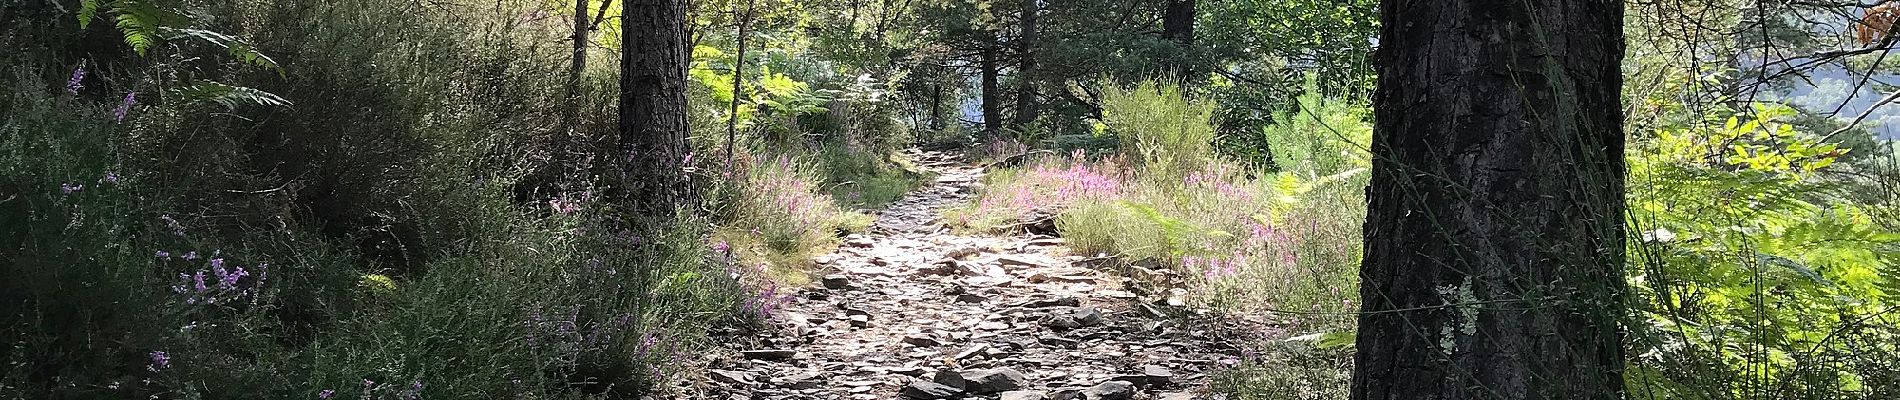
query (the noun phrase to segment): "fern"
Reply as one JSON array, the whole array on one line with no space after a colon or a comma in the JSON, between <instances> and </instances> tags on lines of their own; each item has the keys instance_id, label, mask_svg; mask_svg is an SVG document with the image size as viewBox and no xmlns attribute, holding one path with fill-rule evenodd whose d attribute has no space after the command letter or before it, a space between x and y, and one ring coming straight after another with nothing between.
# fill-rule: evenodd
<instances>
[{"instance_id":1,"label":"fern","mask_svg":"<svg viewBox=\"0 0 1900 400\"><path fill-rule=\"evenodd\" d=\"M227 34L201 29L185 29L163 28L163 31L169 33L170 38L195 38L227 50L232 57L245 64L261 68L270 69L282 73L281 67L272 59L242 40Z\"/></svg>"},{"instance_id":2,"label":"fern","mask_svg":"<svg viewBox=\"0 0 1900 400\"><path fill-rule=\"evenodd\" d=\"M97 0L81 0L80 8L77 17L81 30L87 29L92 21L96 17L100 5Z\"/></svg>"},{"instance_id":3,"label":"fern","mask_svg":"<svg viewBox=\"0 0 1900 400\"><path fill-rule=\"evenodd\" d=\"M149 2L129 0L120 0L108 4L116 26L122 33L125 41L139 55L145 55L151 46L157 43L160 27L183 23L183 17Z\"/></svg>"},{"instance_id":4,"label":"fern","mask_svg":"<svg viewBox=\"0 0 1900 400\"><path fill-rule=\"evenodd\" d=\"M257 89L209 81L202 81L175 90L174 94L188 103L209 102L215 103L230 109L234 109L243 104L286 107L290 106L291 102L277 95Z\"/></svg>"}]
</instances>

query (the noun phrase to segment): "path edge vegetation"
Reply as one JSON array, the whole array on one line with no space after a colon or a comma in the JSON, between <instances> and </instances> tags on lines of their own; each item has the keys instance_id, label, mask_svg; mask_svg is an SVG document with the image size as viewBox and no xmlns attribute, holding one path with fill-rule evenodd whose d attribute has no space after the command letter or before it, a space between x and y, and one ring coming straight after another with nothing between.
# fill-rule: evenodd
<instances>
[{"instance_id":1,"label":"path edge vegetation","mask_svg":"<svg viewBox=\"0 0 1900 400\"><path fill-rule=\"evenodd\" d=\"M810 280L810 258L869 225L869 214L927 179L891 155L910 145L959 147L999 164L971 206L944 219L963 228L1045 229L1159 286L1143 301L1274 323L1264 343L1238 343L1214 389L1236 398L1888 398L1900 385L1900 156L1864 113L1803 101L1781 85L1837 69L1856 76L1853 92L1887 72L1896 4L1741 1L1684 9L1681 2L1289 1L965 1L821 2L792 0L537 2L54 0L0 4L0 223L0 397L317 398L576 398L676 394L699 378L712 333L770 326L773 306ZM1815 15L1838 16L1839 33L1782 25ZM1759 65L1731 55L1757 52L1801 58Z\"/></svg>"}]
</instances>

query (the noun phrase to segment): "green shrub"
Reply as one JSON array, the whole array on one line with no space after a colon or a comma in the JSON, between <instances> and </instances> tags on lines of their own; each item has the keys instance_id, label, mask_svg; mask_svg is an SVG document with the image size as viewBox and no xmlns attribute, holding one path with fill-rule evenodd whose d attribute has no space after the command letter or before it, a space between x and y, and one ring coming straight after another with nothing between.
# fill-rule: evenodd
<instances>
[{"instance_id":1,"label":"green shrub","mask_svg":"<svg viewBox=\"0 0 1900 400\"><path fill-rule=\"evenodd\" d=\"M1109 86L1104 89L1102 102L1103 118L1108 132L1120 138L1123 154L1140 164L1145 176L1163 182L1172 182L1202 168L1213 156L1212 146L1215 136L1211 120L1213 105L1205 101L1187 99L1180 88L1173 84L1145 81L1131 87Z\"/></svg>"},{"instance_id":2,"label":"green shrub","mask_svg":"<svg viewBox=\"0 0 1900 400\"><path fill-rule=\"evenodd\" d=\"M0 398L309 398L327 390L346 398L565 398L638 396L697 361L710 326L751 323L782 300L756 271L739 267L728 251L709 252L707 222L670 216L628 216L595 199L587 183L562 176L545 192L526 178L551 164L582 165L611 136L611 76L589 73L579 134L546 141L561 112L565 51L538 44L537 28L516 20L538 4L502 5L488 13L443 12L431 18L414 18L380 11L415 6L379 0L348 0L324 3L238 2L187 10L203 28L241 38L279 63L280 72L224 63L224 52L193 41L150 47L142 57L126 49L115 31L77 29L71 16L37 4L9 16L0 39L9 68L0 81L0 204L0 305ZM168 90L206 78L282 96L291 105L217 101L190 90ZM67 93L65 71L77 64L86 72Z\"/></svg>"},{"instance_id":3,"label":"green shrub","mask_svg":"<svg viewBox=\"0 0 1900 400\"><path fill-rule=\"evenodd\" d=\"M842 206L860 209L878 209L901 198L906 194L923 183L925 176L900 165L889 153L879 153L873 148L834 145L821 148L815 155L821 168L827 190L833 200Z\"/></svg>"},{"instance_id":4,"label":"green shrub","mask_svg":"<svg viewBox=\"0 0 1900 400\"><path fill-rule=\"evenodd\" d=\"M1272 113L1275 123L1262 128L1262 137L1268 148L1277 171L1297 173L1303 179L1309 180L1341 173L1356 168L1369 168L1372 126L1364 121L1370 120L1369 107L1343 99L1325 97L1315 75L1308 75L1304 89L1293 106Z\"/></svg>"}]
</instances>

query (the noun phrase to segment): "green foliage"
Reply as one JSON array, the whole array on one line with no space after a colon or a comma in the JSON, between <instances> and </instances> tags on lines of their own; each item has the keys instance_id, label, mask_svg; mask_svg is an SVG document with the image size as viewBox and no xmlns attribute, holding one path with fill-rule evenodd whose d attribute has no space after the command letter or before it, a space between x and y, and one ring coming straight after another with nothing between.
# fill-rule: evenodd
<instances>
[{"instance_id":1,"label":"green foliage","mask_svg":"<svg viewBox=\"0 0 1900 400\"><path fill-rule=\"evenodd\" d=\"M187 37L199 39L205 42L227 50L230 56L239 62L261 68L271 69L282 73L282 68L272 59L241 39L233 36L202 29L178 29L166 27L160 30L175 34L179 37Z\"/></svg>"},{"instance_id":2,"label":"green foliage","mask_svg":"<svg viewBox=\"0 0 1900 400\"><path fill-rule=\"evenodd\" d=\"M833 200L843 206L860 209L878 209L898 200L913 189L921 185L927 177L898 163L893 155L872 153L870 149L834 145L821 148L816 155L824 177L824 183Z\"/></svg>"},{"instance_id":3,"label":"green foliage","mask_svg":"<svg viewBox=\"0 0 1900 400\"><path fill-rule=\"evenodd\" d=\"M1349 398L1352 369L1340 367L1350 364L1353 356L1350 350L1322 348L1306 341L1274 339L1248 351L1255 356L1240 360L1234 368L1219 371L1212 376L1210 391L1227 395L1230 399L1243 400L1325 400Z\"/></svg>"},{"instance_id":4,"label":"green foliage","mask_svg":"<svg viewBox=\"0 0 1900 400\"><path fill-rule=\"evenodd\" d=\"M235 109L242 104L251 104L265 106L291 106L289 101L274 94L251 88L234 86L216 82L204 81L175 89L173 95L186 104L201 102L210 102L218 104L228 109Z\"/></svg>"},{"instance_id":5,"label":"green foliage","mask_svg":"<svg viewBox=\"0 0 1900 400\"><path fill-rule=\"evenodd\" d=\"M1331 156L1330 162L1293 162L1276 174L1219 160L1204 143L1191 156L1205 161L1202 167L1179 174L1146 161L1138 168L1124 167L1125 159L1161 151L1129 151L1122 156L1092 159L1078 151L1067 158L1036 159L1023 168L993 171L972 207L946 215L946 220L977 227L1009 224L1034 210L1054 212L1056 228L1078 254L1110 254L1133 266L1172 270L1172 276L1185 278L1188 287L1179 298L1230 315L1245 315L1275 322L1272 329L1235 342L1245 357L1221 361L1230 367L1213 370L1211 390L1232 399L1327 399L1343 397L1349 388L1352 339L1364 204L1363 190L1367 177L1355 162L1363 163L1367 155L1345 135L1327 134L1334 131L1365 132L1370 130L1364 107L1345 101L1314 96L1309 107L1336 126L1290 124L1266 132L1285 138L1325 138L1311 148L1340 149L1333 152L1307 155L1314 160Z\"/></svg>"},{"instance_id":6,"label":"green foliage","mask_svg":"<svg viewBox=\"0 0 1900 400\"><path fill-rule=\"evenodd\" d=\"M1792 108L1763 105L1746 115L1731 116L1714 123L1660 131L1630 147L1630 205L1633 227L1641 231L1632 253L1643 255L1632 267L1630 279L1646 305L1638 362L1645 366L1633 385L1658 388L1685 398L1721 398L1768 392L1778 398L1833 398L1837 396L1884 396L1875 382L1886 380L1900 361L1900 331L1893 328L1900 260L1900 235L1877 223L1867 207L1843 195L1841 183L1826 175L1845 150L1789 125Z\"/></svg>"},{"instance_id":7,"label":"green foliage","mask_svg":"<svg viewBox=\"0 0 1900 400\"><path fill-rule=\"evenodd\" d=\"M862 228L856 214L841 208L825 188L821 168L810 159L797 154L757 156L748 153L738 155L732 167L733 178L722 182L712 190L712 203L726 220L721 223L728 228L717 237L739 250L740 260L745 265L765 264L790 277L796 277L795 271L807 266L809 258L835 245L839 232Z\"/></svg>"},{"instance_id":8,"label":"green foliage","mask_svg":"<svg viewBox=\"0 0 1900 400\"><path fill-rule=\"evenodd\" d=\"M1214 133L1211 123L1212 105L1206 102L1187 99L1176 85L1146 81L1127 88L1112 86L1105 89L1102 103L1104 119L1109 132L1121 138L1122 150L1129 158L1140 162L1146 176L1169 182L1176 181L1204 167L1211 156Z\"/></svg>"},{"instance_id":9,"label":"green foliage","mask_svg":"<svg viewBox=\"0 0 1900 400\"><path fill-rule=\"evenodd\" d=\"M1370 119L1369 107L1342 99L1329 99L1322 93L1325 89L1318 84L1318 74L1307 75L1304 92L1296 99L1296 107L1290 107L1274 113L1273 120L1277 122L1262 129L1263 139L1271 153L1274 165L1282 172L1295 172L1301 179L1312 180L1370 167L1369 145L1373 127L1364 122Z\"/></svg>"},{"instance_id":10,"label":"green foliage","mask_svg":"<svg viewBox=\"0 0 1900 400\"><path fill-rule=\"evenodd\" d=\"M183 24L187 18L176 11L180 5L162 0L113 0L102 4L97 0L81 0L80 8L77 14L80 29L87 29L103 8L106 14L110 15L116 28L122 33L124 42L140 55L145 55L148 49L158 42L161 31L166 28Z\"/></svg>"},{"instance_id":11,"label":"green foliage","mask_svg":"<svg viewBox=\"0 0 1900 400\"><path fill-rule=\"evenodd\" d=\"M545 46L509 4L484 12L373 0L323 3L251 2L205 4L119 1L88 3L79 22L22 23L39 14L7 14L0 47L10 49L0 112L0 265L0 338L0 398L310 398L327 389L344 398L542 398L637 397L692 369L712 327L753 322L758 316L760 278L732 273L734 260L708 251L708 221L619 212L584 182L572 182L556 194L523 194L521 177L551 161L554 145L542 141L566 102L562 86L566 52ZM578 152L593 154L611 134L612 76L590 73L584 80L582 130L574 135ZM102 16L116 20L127 39L80 40L98 34L71 29ZM366 11L425 7L432 18ZM241 266L249 273L223 289L217 277ZM60 88L73 64L85 67L73 75L70 95ZM195 274L212 275L205 290L194 289ZM192 18L148 18L165 12Z\"/></svg>"}]
</instances>

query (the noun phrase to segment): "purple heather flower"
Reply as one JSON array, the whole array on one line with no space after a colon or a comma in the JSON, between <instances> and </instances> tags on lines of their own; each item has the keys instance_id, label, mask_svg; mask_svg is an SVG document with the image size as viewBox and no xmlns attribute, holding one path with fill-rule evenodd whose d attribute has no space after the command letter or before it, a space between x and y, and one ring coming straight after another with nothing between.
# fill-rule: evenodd
<instances>
[{"instance_id":1,"label":"purple heather flower","mask_svg":"<svg viewBox=\"0 0 1900 400\"><path fill-rule=\"evenodd\" d=\"M61 190L62 194L70 195L84 190L84 185L77 185L70 183L63 183L61 186Z\"/></svg>"},{"instance_id":2,"label":"purple heather flower","mask_svg":"<svg viewBox=\"0 0 1900 400\"><path fill-rule=\"evenodd\" d=\"M261 286L267 278L268 274L268 263L260 263L257 265L258 273L257 277L254 281L254 285L261 287Z\"/></svg>"},{"instance_id":3,"label":"purple heather flower","mask_svg":"<svg viewBox=\"0 0 1900 400\"><path fill-rule=\"evenodd\" d=\"M75 68L66 85L67 92L72 95L77 95L79 91L83 86L82 82L87 73L83 63L81 65Z\"/></svg>"},{"instance_id":4,"label":"purple heather flower","mask_svg":"<svg viewBox=\"0 0 1900 400\"><path fill-rule=\"evenodd\" d=\"M165 222L166 226L177 236L185 236L184 227L182 224L168 215L161 215L161 220Z\"/></svg>"},{"instance_id":5,"label":"purple heather flower","mask_svg":"<svg viewBox=\"0 0 1900 400\"><path fill-rule=\"evenodd\" d=\"M167 353L163 351L152 351L150 354L151 363L149 368L155 371L158 369L168 368L170 359Z\"/></svg>"},{"instance_id":6,"label":"purple heather flower","mask_svg":"<svg viewBox=\"0 0 1900 400\"><path fill-rule=\"evenodd\" d=\"M222 289L229 290L235 289L239 280L244 277L250 274L241 267L237 267L235 270L220 274L218 286Z\"/></svg>"},{"instance_id":7,"label":"purple heather flower","mask_svg":"<svg viewBox=\"0 0 1900 400\"><path fill-rule=\"evenodd\" d=\"M200 270L193 275L194 288L197 293L202 293L208 290L205 282L205 276L204 271Z\"/></svg>"},{"instance_id":8,"label":"purple heather flower","mask_svg":"<svg viewBox=\"0 0 1900 400\"><path fill-rule=\"evenodd\" d=\"M101 180L102 183L111 184L117 184L121 180L121 176L115 171L107 171L104 175Z\"/></svg>"},{"instance_id":9,"label":"purple heather flower","mask_svg":"<svg viewBox=\"0 0 1900 400\"><path fill-rule=\"evenodd\" d=\"M321 400L326 400L332 398L335 394L334 390L325 389L321 391L317 394L317 398Z\"/></svg>"},{"instance_id":10,"label":"purple heather flower","mask_svg":"<svg viewBox=\"0 0 1900 400\"><path fill-rule=\"evenodd\" d=\"M184 260L190 261L198 259L200 257L196 251L188 251L183 257Z\"/></svg>"},{"instance_id":11,"label":"purple heather flower","mask_svg":"<svg viewBox=\"0 0 1900 400\"><path fill-rule=\"evenodd\" d=\"M128 92L128 93L120 105L114 111L114 122L122 122L125 117L132 107L136 102L136 92Z\"/></svg>"},{"instance_id":12,"label":"purple heather flower","mask_svg":"<svg viewBox=\"0 0 1900 400\"><path fill-rule=\"evenodd\" d=\"M170 259L172 256L172 254L166 251L162 250L158 250L155 254L155 258L159 258Z\"/></svg>"}]
</instances>

